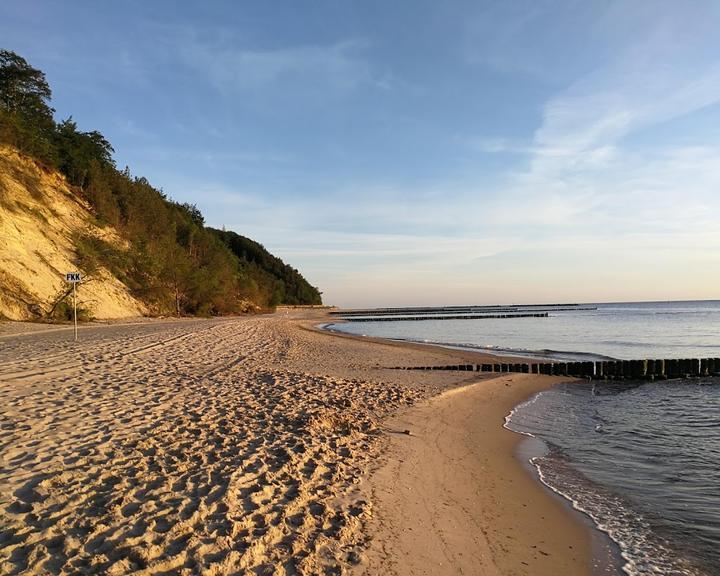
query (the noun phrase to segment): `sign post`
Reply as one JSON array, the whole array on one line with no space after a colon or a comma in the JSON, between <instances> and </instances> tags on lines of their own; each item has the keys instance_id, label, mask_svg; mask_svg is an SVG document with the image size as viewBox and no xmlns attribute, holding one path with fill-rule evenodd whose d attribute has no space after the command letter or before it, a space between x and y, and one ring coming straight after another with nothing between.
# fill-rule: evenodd
<instances>
[{"instance_id":1,"label":"sign post","mask_svg":"<svg viewBox=\"0 0 720 576\"><path fill-rule=\"evenodd\" d=\"M76 342L78 338L77 327L77 309L76 288L77 284L81 281L81 274L78 272L71 272L66 274L66 282L72 283L73 287L73 308L74 330L74 339Z\"/></svg>"}]
</instances>

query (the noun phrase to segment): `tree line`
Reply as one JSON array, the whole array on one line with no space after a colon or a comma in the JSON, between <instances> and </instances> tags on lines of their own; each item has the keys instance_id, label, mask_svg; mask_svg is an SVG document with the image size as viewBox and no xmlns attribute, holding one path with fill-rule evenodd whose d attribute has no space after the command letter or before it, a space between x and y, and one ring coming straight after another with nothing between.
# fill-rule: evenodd
<instances>
[{"instance_id":1,"label":"tree line","mask_svg":"<svg viewBox=\"0 0 720 576\"><path fill-rule=\"evenodd\" d=\"M127 247L115 246L95 237L79 235L75 240L78 264L87 274L101 265L108 267L137 297L145 302L158 314L213 315L242 311L249 302L261 307L271 307L281 304L321 304L321 293L307 282L299 272L268 252L262 245L232 232L206 227L202 214L194 204L174 202L142 177L133 176L128 169L119 170L113 158L114 149L99 131L81 132L72 117L56 122L54 118L55 110L50 106L52 93L43 72L30 66L25 59L11 51L0 50L0 142L11 145L49 169L56 169L64 175L74 192L89 203L99 224L114 227L127 242Z\"/></svg>"}]
</instances>

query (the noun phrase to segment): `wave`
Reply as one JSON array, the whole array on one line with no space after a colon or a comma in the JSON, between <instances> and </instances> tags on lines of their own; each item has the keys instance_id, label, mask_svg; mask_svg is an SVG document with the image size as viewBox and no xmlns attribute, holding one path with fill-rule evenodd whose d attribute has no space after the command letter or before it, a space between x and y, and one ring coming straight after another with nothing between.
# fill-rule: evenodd
<instances>
[{"instance_id":1,"label":"wave","mask_svg":"<svg viewBox=\"0 0 720 576\"><path fill-rule=\"evenodd\" d=\"M612 346L618 346L630 348L647 348L653 345L643 342L623 340L599 340L597 344ZM720 347L717 343L709 344L699 344L695 343L687 344L678 344L667 342L665 342L661 345L666 348L676 348L680 349L684 348L699 349L716 349Z\"/></svg>"},{"instance_id":2,"label":"wave","mask_svg":"<svg viewBox=\"0 0 720 576\"><path fill-rule=\"evenodd\" d=\"M545 414L542 401L559 391L556 387L536 394L528 400L513 408L505 418L504 427L516 433L534 438L544 446L544 450L529 457L524 455L537 473L539 480L548 488L569 502L572 507L592 520L593 525L601 532L605 534L618 546L622 571L629 576L652 574L659 576L683 575L690 576L709 576L707 572L694 565L667 540L654 531L651 521L640 513L627 501L613 491L593 482L575 468L560 448L530 432L524 419L539 410ZM603 433L603 419L599 418L594 431ZM539 408L532 407L539 402Z\"/></svg>"},{"instance_id":3,"label":"wave","mask_svg":"<svg viewBox=\"0 0 720 576\"><path fill-rule=\"evenodd\" d=\"M616 358L601 354L576 351L545 349L536 349L505 347L489 344L464 343L450 342L439 340L396 337L383 337L377 336L377 338L401 342L408 342L438 346L451 349L472 350L498 356L509 356L530 358L542 360L560 360L583 361L616 360ZM341 329L342 324L327 323L316 325L317 328L333 332L341 332L366 337L367 335Z\"/></svg>"},{"instance_id":4,"label":"wave","mask_svg":"<svg viewBox=\"0 0 720 576\"><path fill-rule=\"evenodd\" d=\"M583 513L590 518L598 529L608 535L619 547L624 563L622 570L629 576L639 576L647 574L654 574L660 576L675 576L680 574L690 576L707 576L706 573L695 567L687 560L678 555L670 543L654 532L648 520L632 509L628 503L614 493L591 482L558 454L551 449L549 455L530 459L530 463L536 468L540 481L553 491L570 502L573 508Z\"/></svg>"},{"instance_id":5,"label":"wave","mask_svg":"<svg viewBox=\"0 0 720 576\"><path fill-rule=\"evenodd\" d=\"M615 358L608 356L599 354L577 351L558 350L548 349L535 349L504 347L490 344L458 343L427 339L397 338L391 338L392 340L406 342L418 343L439 346L452 349L470 350L474 350L498 356L507 356L528 357L536 359L585 361L596 360L615 360Z\"/></svg>"}]
</instances>

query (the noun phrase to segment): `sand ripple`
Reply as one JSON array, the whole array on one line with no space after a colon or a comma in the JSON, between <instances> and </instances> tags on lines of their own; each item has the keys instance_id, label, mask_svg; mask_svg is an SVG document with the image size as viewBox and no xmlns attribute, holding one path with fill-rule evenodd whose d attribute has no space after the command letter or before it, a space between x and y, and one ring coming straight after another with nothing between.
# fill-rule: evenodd
<instances>
[{"instance_id":1,"label":"sand ripple","mask_svg":"<svg viewBox=\"0 0 720 576\"><path fill-rule=\"evenodd\" d=\"M4 339L0 362L0 574L340 574L361 558L364 545L362 526L373 511L362 488L362 476L378 450L377 418L417 397L411 390L379 383L283 369L285 357L301 354L300 344L283 330L276 317L179 323L149 327L112 327L89 334L75 347L60 333Z\"/></svg>"}]
</instances>

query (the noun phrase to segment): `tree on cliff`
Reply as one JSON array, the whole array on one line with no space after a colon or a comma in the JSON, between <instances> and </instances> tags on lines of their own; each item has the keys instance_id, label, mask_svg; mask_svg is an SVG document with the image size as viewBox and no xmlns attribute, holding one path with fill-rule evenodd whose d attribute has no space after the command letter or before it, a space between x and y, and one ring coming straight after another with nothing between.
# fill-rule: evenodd
<instances>
[{"instance_id":1,"label":"tree on cliff","mask_svg":"<svg viewBox=\"0 0 720 576\"><path fill-rule=\"evenodd\" d=\"M52 94L43 72L30 66L25 59L13 52L0 49L0 131L5 141L11 142L23 151L36 156L43 160L52 162L54 158L54 148L51 141L55 128L53 117L54 110L48 105Z\"/></svg>"},{"instance_id":2,"label":"tree on cliff","mask_svg":"<svg viewBox=\"0 0 720 576\"><path fill-rule=\"evenodd\" d=\"M113 147L99 131L81 131L71 117L56 124L50 104L51 92L43 72L31 67L20 55L0 49L0 143L12 145L50 168L58 169L72 186L72 191L90 204L98 223L112 225L125 242L119 246L80 232L75 241L78 268L86 270L105 266L134 293L158 313L193 314L203 315L232 313L246 309L248 300L261 307L285 303L320 303L320 294L295 270L251 240L226 232L224 237L206 226L202 213L194 203L175 203L143 177L133 177L128 169L118 170L113 157Z\"/></svg>"},{"instance_id":3,"label":"tree on cliff","mask_svg":"<svg viewBox=\"0 0 720 576\"><path fill-rule=\"evenodd\" d=\"M49 116L52 120L52 110L48 105L52 95L51 90L46 80L43 72L30 66L25 59L11 51L0 50L0 103L4 109L11 113L18 113L28 117L39 115Z\"/></svg>"},{"instance_id":4,"label":"tree on cliff","mask_svg":"<svg viewBox=\"0 0 720 576\"><path fill-rule=\"evenodd\" d=\"M96 131L86 132L79 131L71 116L57 125L55 136L55 141L58 154L58 167L67 177L71 183L85 189L89 183L88 176L91 172L93 162L97 162L102 166L116 166L112 156L114 149L102 134Z\"/></svg>"}]
</instances>

